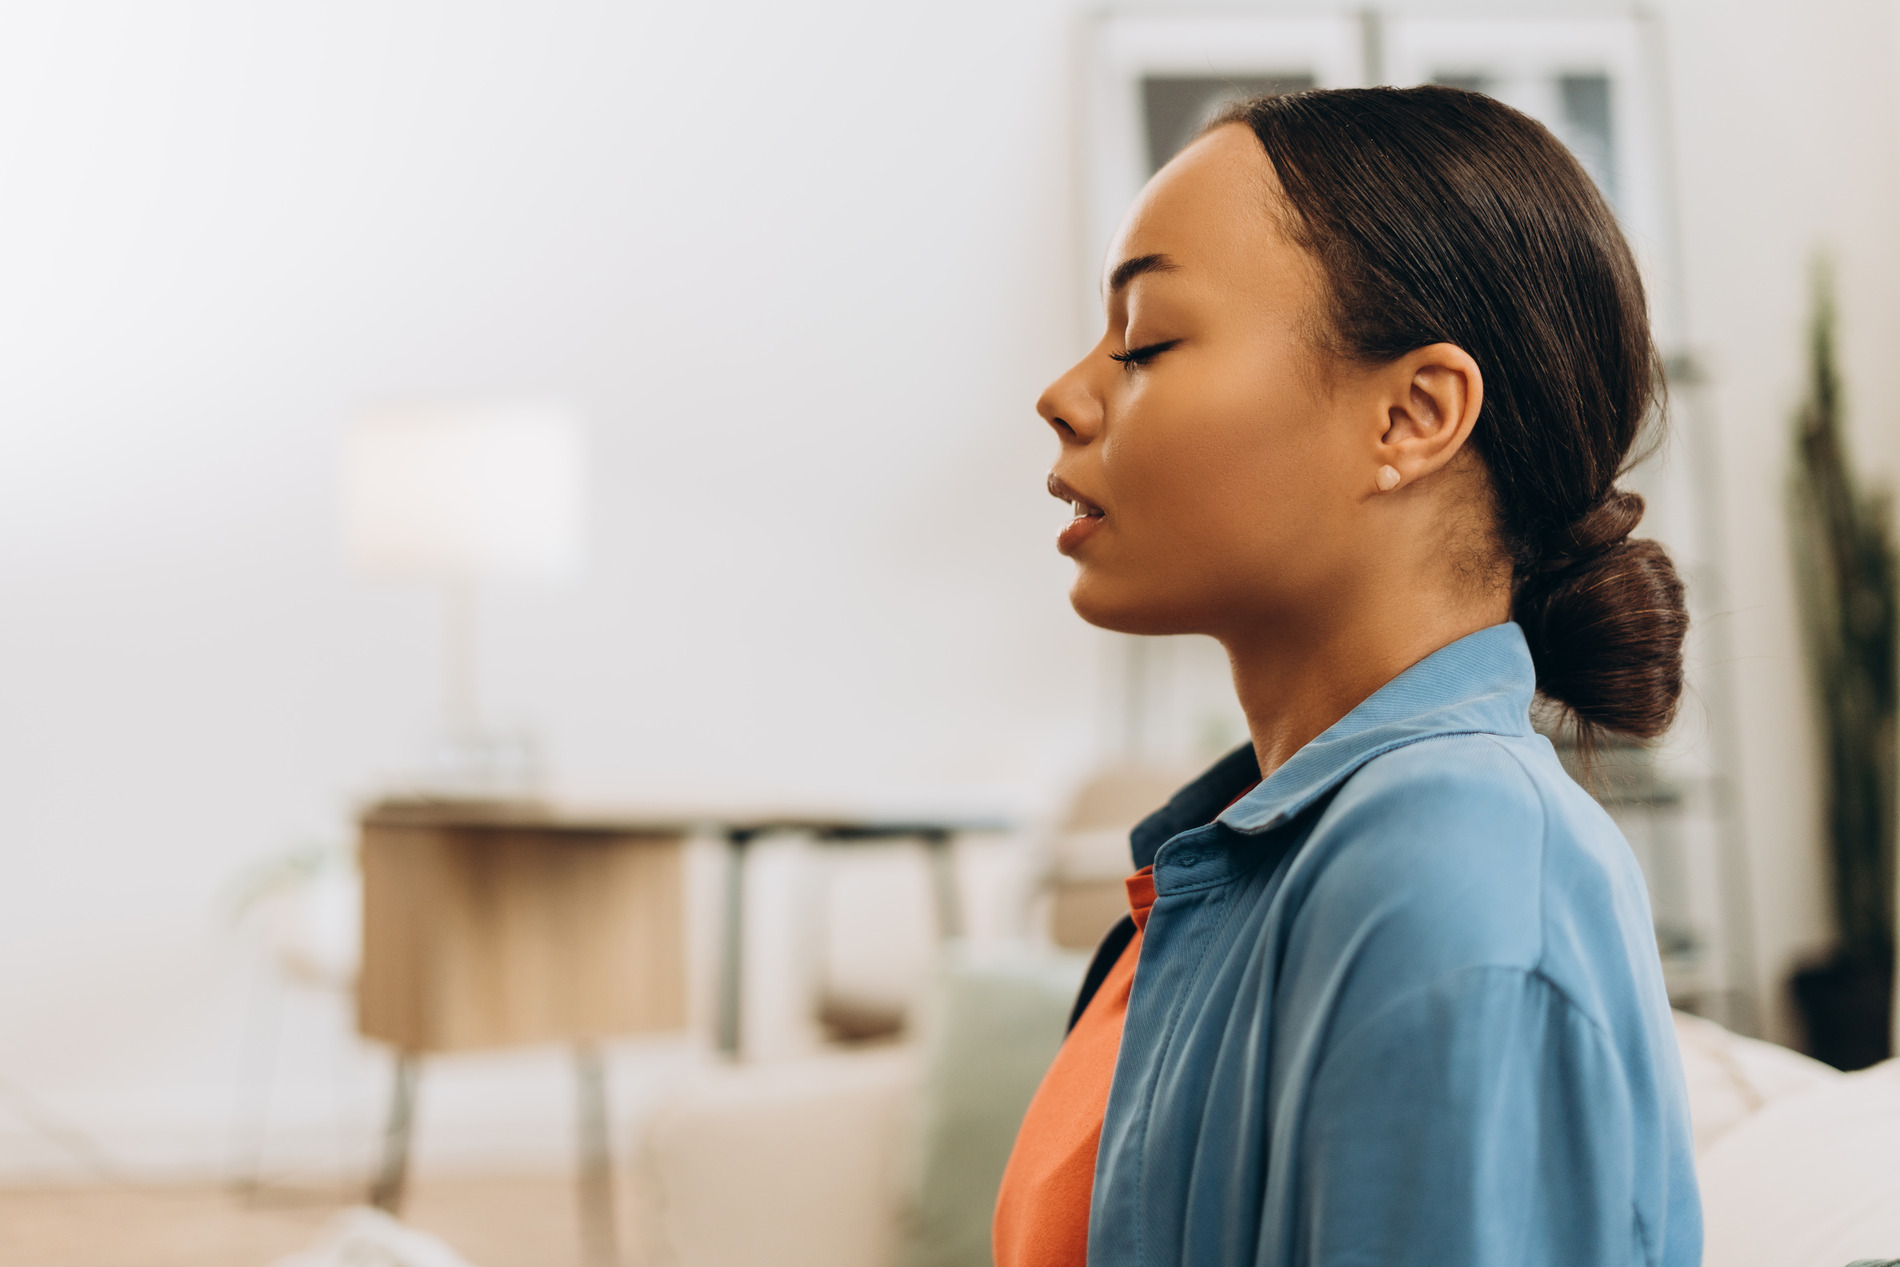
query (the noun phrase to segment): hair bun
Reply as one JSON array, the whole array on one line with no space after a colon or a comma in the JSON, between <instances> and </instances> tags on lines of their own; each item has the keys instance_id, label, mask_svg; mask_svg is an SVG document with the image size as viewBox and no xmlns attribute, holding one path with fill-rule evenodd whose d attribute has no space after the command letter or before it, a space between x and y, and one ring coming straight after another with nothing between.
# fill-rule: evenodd
<instances>
[{"instance_id":1,"label":"hair bun","mask_svg":"<svg viewBox=\"0 0 1900 1267\"><path fill-rule=\"evenodd\" d=\"M1535 570L1546 575L1567 570L1625 542L1639 523L1645 511L1645 500L1638 494L1612 488L1590 510L1560 531L1546 549Z\"/></svg>"},{"instance_id":2,"label":"hair bun","mask_svg":"<svg viewBox=\"0 0 1900 1267\"><path fill-rule=\"evenodd\" d=\"M1682 690L1682 644L1688 627L1683 584L1664 548L1654 540L1629 537L1645 508L1640 495L1612 489L1597 505L1562 531L1520 584L1513 616L1524 630L1536 668L1539 691L1571 711L1583 723L1644 739L1662 734L1674 718Z\"/></svg>"}]
</instances>

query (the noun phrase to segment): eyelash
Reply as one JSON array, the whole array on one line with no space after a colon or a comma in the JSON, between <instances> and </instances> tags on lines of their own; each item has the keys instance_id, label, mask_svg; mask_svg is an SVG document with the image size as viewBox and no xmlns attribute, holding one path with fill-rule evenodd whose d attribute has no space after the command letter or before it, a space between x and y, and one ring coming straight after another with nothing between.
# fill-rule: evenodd
<instances>
[{"instance_id":1,"label":"eyelash","mask_svg":"<svg viewBox=\"0 0 1900 1267\"><path fill-rule=\"evenodd\" d=\"M1129 367L1144 365L1155 357L1177 345L1181 341L1177 339L1160 342L1121 352L1109 352L1110 359Z\"/></svg>"}]
</instances>

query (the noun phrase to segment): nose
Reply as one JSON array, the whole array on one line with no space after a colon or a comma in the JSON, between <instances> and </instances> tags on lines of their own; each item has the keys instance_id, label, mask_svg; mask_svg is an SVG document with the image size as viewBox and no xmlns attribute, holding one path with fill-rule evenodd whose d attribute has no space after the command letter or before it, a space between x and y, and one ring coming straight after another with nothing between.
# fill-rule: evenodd
<instances>
[{"instance_id":1,"label":"nose","mask_svg":"<svg viewBox=\"0 0 1900 1267\"><path fill-rule=\"evenodd\" d=\"M1055 431L1064 444L1085 444L1095 438L1101 429L1102 411L1100 398L1090 385L1085 374L1086 359L1074 366L1047 387L1037 401L1037 412Z\"/></svg>"}]
</instances>

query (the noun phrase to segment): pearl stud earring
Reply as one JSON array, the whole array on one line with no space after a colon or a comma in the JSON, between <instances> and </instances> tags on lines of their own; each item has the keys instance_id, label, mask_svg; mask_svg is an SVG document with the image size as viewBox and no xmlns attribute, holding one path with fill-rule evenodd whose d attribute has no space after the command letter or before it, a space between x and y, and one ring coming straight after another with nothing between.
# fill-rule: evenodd
<instances>
[{"instance_id":1,"label":"pearl stud earring","mask_svg":"<svg viewBox=\"0 0 1900 1267\"><path fill-rule=\"evenodd\" d=\"M1379 468L1375 478L1378 487L1381 492L1388 492L1398 487L1402 480L1402 475L1396 468L1390 465L1384 465Z\"/></svg>"}]
</instances>

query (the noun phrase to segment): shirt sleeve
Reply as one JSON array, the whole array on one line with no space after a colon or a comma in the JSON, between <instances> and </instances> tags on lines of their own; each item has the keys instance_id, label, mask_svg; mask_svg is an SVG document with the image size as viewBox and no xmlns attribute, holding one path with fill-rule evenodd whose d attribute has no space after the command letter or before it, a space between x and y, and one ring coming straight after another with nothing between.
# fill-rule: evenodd
<instances>
[{"instance_id":1,"label":"shirt sleeve","mask_svg":"<svg viewBox=\"0 0 1900 1267\"><path fill-rule=\"evenodd\" d=\"M1633 1204L1633 1112L1615 1053L1599 1028L1542 976L1521 968L1481 967L1416 987L1330 1041L1312 1082L1298 1131L1292 1185L1295 1261L1309 1267L1597 1267L1643 1263L1648 1256Z\"/></svg>"}]
</instances>

